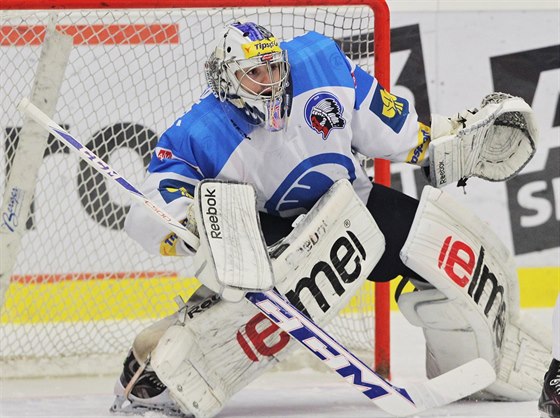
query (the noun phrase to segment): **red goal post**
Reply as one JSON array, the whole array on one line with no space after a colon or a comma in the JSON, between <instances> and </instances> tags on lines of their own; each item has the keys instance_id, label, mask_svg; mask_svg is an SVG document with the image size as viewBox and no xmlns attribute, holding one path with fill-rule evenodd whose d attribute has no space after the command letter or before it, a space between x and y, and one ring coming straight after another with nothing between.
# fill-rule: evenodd
<instances>
[{"instance_id":1,"label":"red goal post","mask_svg":"<svg viewBox=\"0 0 560 418\"><path fill-rule=\"evenodd\" d=\"M170 0L111 0L105 1L97 0L52 0L48 1L30 0L4 0L0 5L3 15L0 19L0 52L10 50L2 60L6 58L32 62L41 60L36 54L31 57L17 57L18 50L32 46L39 48L43 41L40 34L28 30L33 27L44 34L44 29L47 25L46 19L57 13L87 14L91 11L107 11L107 13L142 14L142 10L184 9L242 9L255 9L258 17L266 10L279 8L279 13L294 13L293 21L299 21L299 9L326 10L319 18L309 18L306 14L302 14L304 20L317 19L312 29L319 31L325 27L325 35L333 36L326 29L331 23L330 8L348 9L349 13L340 18L345 26L350 19L361 23L362 16L356 14L352 9L365 8L371 10L372 18L370 27L364 27L354 35L351 29L342 28L340 33L349 34L342 42L347 46L346 52L359 51L362 66L367 67L386 88L390 88L390 19L389 10L385 0L306 0L302 1L292 0L215 0L192 0L188 1ZM44 289L36 290L45 284L83 284L97 279L106 281L105 284L122 279L132 281L127 286L134 287L134 279L142 283L155 277L159 279L169 276L181 276L173 271L158 271L167 264L154 260L154 267L141 272L127 272L127 268L115 267L108 273L98 264L102 263L103 255L94 262L98 270L88 266L83 268L80 263L66 269L49 266L27 267L27 262L34 255L22 254L33 243L28 243L25 239L35 240L37 231L41 229L41 209L47 210L45 206L41 206L41 185L39 185L35 199L34 218L29 220L27 227L28 232L23 238L22 250L18 254L10 280L12 284L8 292L6 302L2 309L2 316L0 322L0 337L7 346L12 342L26 340L30 325L41 328L27 343L21 342L22 346L14 347L14 353L0 352L0 369L5 362L11 363L11 358L25 357L29 345L49 346L42 355L48 358L51 354L72 359L79 355L104 355L106 351L116 351L125 350L122 340L104 343L110 347L95 348L91 354L83 347L73 347L79 344L74 342L68 347L60 348L55 344L48 344L46 334L52 334L55 328L62 338L65 334L75 334L71 338L79 338L75 335L101 333L119 333L121 328L110 328L111 331L98 330L96 326L93 333L89 321L111 322L111 326L128 315L121 313L109 317L102 313L91 314L87 312L78 313L74 315L82 315L86 320L85 330L71 331L66 324L74 321L72 315L59 315L62 319L54 326L44 324L50 321L45 317L44 312L33 315L23 312L21 307L15 308L23 301L39 304ZM377 371L388 376L390 372L390 337L389 286L387 282L375 285L375 333L374 366ZM0 177L2 184L0 191L4 198L3 203L7 202L5 185L9 177L7 172L16 168L12 164L16 148L13 142L17 143L17 128L21 123L17 116L9 116L15 113L16 100L21 96L30 94L24 88L13 91L15 87L6 94L7 100L2 99L2 110L4 114L2 121L3 142L5 159L0 166L4 171ZM102 211L102 215L90 213L90 217L94 218L112 233L119 229L107 220L123 215L106 214L111 208L119 206L107 203L111 198L85 202L81 195L82 205L88 209ZM68 24L62 19L58 27L74 37L75 49L85 48L84 45L92 45L96 42L103 43L103 36L112 37L111 33L103 35L97 32L95 42L82 33L77 33L83 26L81 20ZM375 181L382 184L390 185L389 163L384 160L376 160L374 165ZM101 113L92 124L91 131L98 130L92 141L98 143L115 141L108 133L106 129L98 129L107 117ZM153 141L154 131L145 132L135 124L129 124L120 128L130 130L138 129L142 132L136 132L139 136L134 146L143 147L143 142ZM102 187L96 181L86 182L88 173L80 166L78 172L79 193L89 187ZM17 23L19 18L11 15L17 11L36 12L42 16L32 19L31 24ZM58 106L68 108L55 114L59 118L58 122L64 124L69 117L63 116L72 113L72 107L76 103L64 102ZM70 73L66 71L64 84L69 78L73 84L79 74L83 74L87 65L83 63L83 67L77 67ZM122 331L124 340L131 341L130 337L136 332L140 325L136 324L133 328ZM84 86L85 91L100 90L100 81L94 86ZM170 123L182 110L178 108L173 115L167 115L167 119ZM130 65L131 69L137 65L144 65L148 61L141 60L142 64L127 61L125 65ZM119 97L115 97L116 106L126 106ZM76 120L68 120L71 129L80 122ZM139 322L145 322L151 315L146 313ZM57 211L57 206L48 206L48 211ZM15 70L10 72L11 77L19 77ZM112 192L100 188L98 194ZM42 257L54 256L46 253L35 255ZM56 154L59 150L48 149L50 154ZM89 109L88 112L97 114L98 109ZM143 71L143 77L150 77L149 72ZM143 290L138 290L137 298L141 297ZM162 30L160 26L155 25L155 31ZM124 303L118 297L114 303ZM91 345L84 336L85 341L84 346ZM138 36L152 37L153 33ZM59 100L63 101L64 87ZM105 300L111 296L103 295L101 299ZM332 21L338 21L338 12ZM115 24L112 30L121 30ZM62 300L61 304L68 306L68 302ZM362 305L358 310L367 311ZM135 80L136 75L131 74L130 78ZM84 83L92 83L84 77ZM171 299L175 294L170 294L166 296ZM103 90L98 94L109 94ZM138 309L137 305L127 309ZM156 42L151 37L149 42L144 43ZM121 170L126 176L128 170ZM78 290L78 292L87 292L90 290ZM99 60L106 59L102 56L98 56ZM140 84L130 85L131 89ZM66 291L61 287L57 292ZM376 50L373 54L372 42ZM68 253L70 249L64 249L64 253ZM28 79L30 70L25 75ZM32 83L32 76L27 83ZM346 328L343 323L339 328ZM198 46L203 49L206 44ZM163 90L161 95L168 94ZM139 45L144 42L140 38ZM155 72L162 68L154 68ZM163 101L167 97L159 97ZM47 299L51 297L47 291ZM135 30L135 25L129 25ZM368 37L372 32L374 37ZM56 235L55 230L50 235ZM73 260L70 255L67 260ZM169 288L167 281L165 289ZM282 38L281 32L277 37ZM114 22L121 22L117 18ZM83 225L76 225L76 229ZM57 247L53 240L53 247ZM134 293L129 296L135 298ZM302 25L306 28L307 22ZM336 28L333 33L338 33ZM278 19L284 21L284 17Z\"/></svg>"}]
</instances>

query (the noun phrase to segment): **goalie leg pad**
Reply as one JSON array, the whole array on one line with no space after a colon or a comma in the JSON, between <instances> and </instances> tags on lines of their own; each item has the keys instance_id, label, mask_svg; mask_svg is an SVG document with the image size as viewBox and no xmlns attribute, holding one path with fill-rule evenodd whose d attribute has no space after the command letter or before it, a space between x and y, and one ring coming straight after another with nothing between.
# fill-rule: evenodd
<instances>
[{"instance_id":1,"label":"goalie leg pad","mask_svg":"<svg viewBox=\"0 0 560 418\"><path fill-rule=\"evenodd\" d=\"M277 361L279 356L286 355L289 350L276 350L273 355L256 357L260 347L250 346L246 329L251 325L261 324L260 318L252 319L258 315L256 308L246 301L233 304L222 300L203 315L181 325L174 325L167 330L152 354L151 365L160 379L168 388L172 397L184 413L193 415L198 418L214 417L223 407L225 402L235 393ZM274 347L282 340L278 329L268 336L269 347ZM241 338L252 351L255 358L249 358L237 340Z\"/></svg>"},{"instance_id":2,"label":"goalie leg pad","mask_svg":"<svg viewBox=\"0 0 560 418\"><path fill-rule=\"evenodd\" d=\"M474 332L473 317L476 322L476 314L469 314L464 305L448 299L438 290L434 288L402 294L398 300L399 309L412 325L422 327L426 342L426 367L427 377L431 379L455 368L465 362L478 357L488 359L494 357L493 344L485 343L488 339L481 330ZM473 395L472 398L487 400L514 400L523 401L536 399L542 387L542 370L546 359L550 357L548 345L544 339L547 333L543 326L530 318L526 318L522 321L515 320L506 327L497 372L497 380L486 389Z\"/></svg>"},{"instance_id":3,"label":"goalie leg pad","mask_svg":"<svg viewBox=\"0 0 560 418\"><path fill-rule=\"evenodd\" d=\"M211 417L218 413L229 398L272 366L288 356L298 343L292 340L247 300L243 299L238 303L218 302L201 315L185 321L184 326L173 326L164 334L152 355L151 364L157 375L170 391L171 395L184 412L199 417ZM271 257L279 291L320 325L324 325L343 308L352 295L361 287L384 251L384 239L368 210L355 194L349 182L338 182L295 227L291 234L271 249Z\"/></svg>"},{"instance_id":4,"label":"goalie leg pad","mask_svg":"<svg viewBox=\"0 0 560 418\"><path fill-rule=\"evenodd\" d=\"M477 357L482 357L494 366L498 380L481 394L485 398L519 400L537 399L540 388L549 357L550 347L550 332L535 326L528 318L522 317L519 307L519 293L517 275L512 257L496 236L483 223L448 196L437 189L428 186L424 189L410 234L401 252L401 258L406 265L426 279L434 288L400 296L399 306L411 323L423 327L427 346L427 361L429 377L441 374Z\"/></svg>"},{"instance_id":5,"label":"goalie leg pad","mask_svg":"<svg viewBox=\"0 0 560 418\"><path fill-rule=\"evenodd\" d=\"M199 315L211 306L219 301L219 296L214 292L204 286L200 286L191 296L186 304L178 295L176 299L179 305L179 309L175 313L155 322L141 331L135 338L132 346L132 350L137 361L141 363L145 363L167 329L173 325L185 322L186 318L192 318L197 315Z\"/></svg>"},{"instance_id":6,"label":"goalie leg pad","mask_svg":"<svg viewBox=\"0 0 560 418\"><path fill-rule=\"evenodd\" d=\"M141 363L145 363L149 358L150 353L152 352L163 335L169 327L178 322L179 314L177 312L152 324L140 332L135 338L132 346L132 350L136 359Z\"/></svg>"}]
</instances>

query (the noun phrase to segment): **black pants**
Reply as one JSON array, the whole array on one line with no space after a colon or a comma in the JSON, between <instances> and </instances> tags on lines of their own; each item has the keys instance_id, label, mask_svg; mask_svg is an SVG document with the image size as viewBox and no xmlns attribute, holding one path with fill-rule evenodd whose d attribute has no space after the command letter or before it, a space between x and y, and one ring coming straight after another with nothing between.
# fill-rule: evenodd
<instances>
[{"instance_id":1,"label":"black pants","mask_svg":"<svg viewBox=\"0 0 560 418\"><path fill-rule=\"evenodd\" d=\"M418 206L418 201L396 190L378 184L374 184L366 205L386 239L386 250L367 280L379 282L389 281L400 275L410 278L423 279L403 264L398 255L406 240ZM293 218L281 218L260 212L261 225L266 243L270 245L289 234L292 229Z\"/></svg>"}]
</instances>

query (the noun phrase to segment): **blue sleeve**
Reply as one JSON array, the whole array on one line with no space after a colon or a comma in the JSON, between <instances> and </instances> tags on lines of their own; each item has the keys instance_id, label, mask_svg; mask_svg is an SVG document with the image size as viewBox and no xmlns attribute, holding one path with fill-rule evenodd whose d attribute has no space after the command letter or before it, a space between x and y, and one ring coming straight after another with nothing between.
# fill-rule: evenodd
<instances>
[{"instance_id":1,"label":"blue sleeve","mask_svg":"<svg viewBox=\"0 0 560 418\"><path fill-rule=\"evenodd\" d=\"M394 95L382 87L377 80L357 66L354 70L355 88L355 111L352 126L354 132L353 145L354 149L368 157L389 159L394 162L405 162L423 166L427 164L427 150L430 139L430 128L418 122L418 117L414 108L405 98Z\"/></svg>"},{"instance_id":2,"label":"blue sleeve","mask_svg":"<svg viewBox=\"0 0 560 418\"><path fill-rule=\"evenodd\" d=\"M345 56L342 52L339 47L332 39L319 34L315 32L308 32L307 34L297 37L290 41L283 43L281 46L288 51L288 58L291 65L292 78L298 80L294 87L294 97L304 92L318 87L331 86L353 87L354 83L351 74L351 68Z\"/></svg>"},{"instance_id":3,"label":"blue sleeve","mask_svg":"<svg viewBox=\"0 0 560 418\"><path fill-rule=\"evenodd\" d=\"M252 128L244 119L240 117L238 109L231 109L228 117L224 117L222 106L228 106L228 104L221 104L213 96L209 96L193 106L191 110L176 121L160 138L148 169L150 173L161 172L169 172L198 181L204 178L216 178L232 154L244 138L242 131L248 134Z\"/></svg>"},{"instance_id":4,"label":"blue sleeve","mask_svg":"<svg viewBox=\"0 0 560 418\"><path fill-rule=\"evenodd\" d=\"M160 137L148 168L149 173L164 172L172 172L192 179L201 180L203 176L193 153L187 144L190 144L187 134L174 126L170 128Z\"/></svg>"},{"instance_id":5,"label":"blue sleeve","mask_svg":"<svg viewBox=\"0 0 560 418\"><path fill-rule=\"evenodd\" d=\"M354 70L355 85L355 89L356 95L354 108L357 110L360 108L365 99L374 83L374 77L369 74L358 66L356 66Z\"/></svg>"}]
</instances>

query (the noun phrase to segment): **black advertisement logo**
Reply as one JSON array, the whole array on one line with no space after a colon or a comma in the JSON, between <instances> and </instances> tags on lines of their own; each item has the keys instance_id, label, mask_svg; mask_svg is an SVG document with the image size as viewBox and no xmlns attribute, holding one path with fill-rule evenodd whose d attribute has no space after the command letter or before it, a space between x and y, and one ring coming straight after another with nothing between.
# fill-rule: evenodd
<instances>
[{"instance_id":1,"label":"black advertisement logo","mask_svg":"<svg viewBox=\"0 0 560 418\"><path fill-rule=\"evenodd\" d=\"M544 168L540 171L521 174L506 182L508 202L515 254L522 254L554 248L560 246L560 197L557 193L560 189L560 147L549 148ZM532 105L543 72L560 68L560 45L553 46L493 57L490 59L495 90L522 97ZM552 120L552 127L560 127L560 95L557 89L550 92L559 96L554 99L555 108ZM549 127L540 126L541 132L549 132Z\"/></svg>"}]
</instances>

